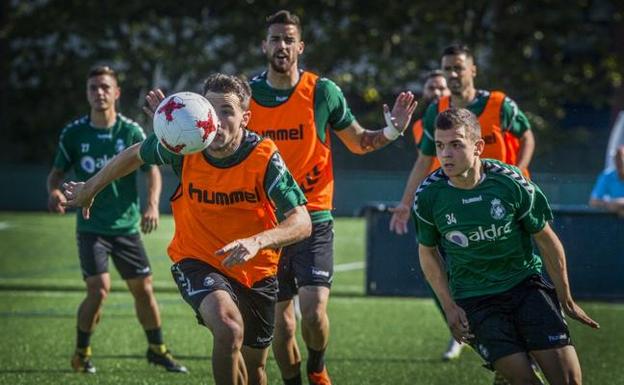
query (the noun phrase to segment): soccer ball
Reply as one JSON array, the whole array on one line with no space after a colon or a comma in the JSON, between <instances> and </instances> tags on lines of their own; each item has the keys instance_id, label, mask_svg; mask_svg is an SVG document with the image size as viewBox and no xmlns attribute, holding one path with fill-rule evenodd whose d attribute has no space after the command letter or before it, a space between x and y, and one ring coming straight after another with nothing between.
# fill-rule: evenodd
<instances>
[{"instance_id":1,"label":"soccer ball","mask_svg":"<svg viewBox=\"0 0 624 385\"><path fill-rule=\"evenodd\" d=\"M210 102L201 95L190 92L179 92L165 98L156 108L153 119L154 132L161 145L174 154L186 155L201 151L208 147L215 137L217 128L220 124L216 113Z\"/></svg>"}]
</instances>

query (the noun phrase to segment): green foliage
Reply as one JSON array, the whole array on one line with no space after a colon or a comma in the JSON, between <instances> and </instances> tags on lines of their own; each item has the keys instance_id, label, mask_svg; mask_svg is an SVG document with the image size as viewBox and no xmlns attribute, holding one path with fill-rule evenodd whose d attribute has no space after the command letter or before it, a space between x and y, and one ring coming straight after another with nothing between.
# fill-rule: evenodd
<instances>
[{"instance_id":1,"label":"green foliage","mask_svg":"<svg viewBox=\"0 0 624 385\"><path fill-rule=\"evenodd\" d=\"M394 94L404 89L419 90L421 75L438 66L440 51L451 42L462 41L474 47L479 65L478 87L504 90L519 102L520 107L534 116L539 138L555 144L555 138L547 133L558 129L570 105L588 105L598 110L621 109L624 103L623 87L624 49L616 36L624 31L624 14L621 2L576 0L572 2L560 0L520 1L516 0L457 2L393 1L378 2L338 1L304 2L294 6L289 1L179 2L155 1L31 1L10 1L7 20L0 22L0 42L7 45L8 54L0 55L1 68L8 68L0 77L9 97L0 98L5 115L0 121L7 126L12 147L3 157L15 161L49 161L62 125L88 110L83 89L85 72L95 63L107 62L122 72L122 112L144 123L145 119L140 110L145 92L156 85L171 92L183 89L198 90L202 79L213 71L254 75L264 70L264 58L259 46L265 32L264 17L281 8L288 8L302 16L306 46L302 65L334 80L341 86L360 122L367 127L377 128L381 119L381 102L391 103ZM394 159L387 155L369 158L368 165L407 169L412 161L412 147L403 145L408 151ZM551 151L547 143L537 151ZM33 149L33 137L40 145Z\"/></svg>"}]
</instances>

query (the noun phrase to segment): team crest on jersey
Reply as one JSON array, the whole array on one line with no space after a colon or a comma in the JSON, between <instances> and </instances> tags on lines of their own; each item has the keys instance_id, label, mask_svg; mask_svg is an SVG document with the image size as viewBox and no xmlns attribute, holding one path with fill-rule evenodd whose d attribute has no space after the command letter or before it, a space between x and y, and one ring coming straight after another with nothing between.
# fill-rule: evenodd
<instances>
[{"instance_id":1,"label":"team crest on jersey","mask_svg":"<svg viewBox=\"0 0 624 385\"><path fill-rule=\"evenodd\" d=\"M123 140L120 138L118 139L117 140L115 146L115 151L118 153L122 152L125 148L125 144Z\"/></svg>"},{"instance_id":2,"label":"team crest on jersey","mask_svg":"<svg viewBox=\"0 0 624 385\"><path fill-rule=\"evenodd\" d=\"M215 284L215 281L212 277L208 276L206 277L205 277L203 281L203 285L206 287L210 287Z\"/></svg>"},{"instance_id":3,"label":"team crest on jersey","mask_svg":"<svg viewBox=\"0 0 624 385\"><path fill-rule=\"evenodd\" d=\"M506 210L504 206L502 204L500 199L495 199L491 200L491 204L490 213L493 219L499 220L504 218L506 214Z\"/></svg>"}]
</instances>

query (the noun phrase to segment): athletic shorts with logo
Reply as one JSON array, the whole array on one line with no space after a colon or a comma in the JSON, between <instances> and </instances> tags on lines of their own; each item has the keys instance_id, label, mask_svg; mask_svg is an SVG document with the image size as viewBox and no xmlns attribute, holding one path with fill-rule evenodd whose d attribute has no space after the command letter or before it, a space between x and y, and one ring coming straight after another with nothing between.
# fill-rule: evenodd
<instances>
[{"instance_id":1,"label":"athletic shorts with logo","mask_svg":"<svg viewBox=\"0 0 624 385\"><path fill-rule=\"evenodd\" d=\"M297 293L298 288L304 286L319 286L330 287L333 280L333 243L334 237L333 220L313 224L312 233L310 237L302 241L286 247L282 250L278 270L278 282L279 286L278 301L291 300Z\"/></svg>"},{"instance_id":2,"label":"athletic shorts with logo","mask_svg":"<svg viewBox=\"0 0 624 385\"><path fill-rule=\"evenodd\" d=\"M564 347L572 344L569 331L553 286L537 274L529 277L514 287L502 293L456 300L457 304L466 312L471 330L475 337L470 343L487 363L489 368L499 359L515 353Z\"/></svg>"},{"instance_id":3,"label":"athletic shorts with logo","mask_svg":"<svg viewBox=\"0 0 624 385\"><path fill-rule=\"evenodd\" d=\"M244 327L244 334L243 345L259 349L263 349L269 346L272 342L274 330L274 316L276 300L277 286L276 277L269 277L255 283L252 288L246 287L233 278L229 277L209 264L198 260L189 258L180 261L172 265L171 270L174 279L183 298L194 310L199 324L206 325L199 312L199 308L204 298L214 291L221 290L227 292L236 304L242 316Z\"/></svg>"},{"instance_id":4,"label":"athletic shorts with logo","mask_svg":"<svg viewBox=\"0 0 624 385\"><path fill-rule=\"evenodd\" d=\"M116 268L121 276L124 280L152 275L151 274L151 269L145 249L139 234L116 236L102 235L89 233L77 232L77 241L79 256L83 279L96 275L108 272L108 257L110 255Z\"/></svg>"}]
</instances>

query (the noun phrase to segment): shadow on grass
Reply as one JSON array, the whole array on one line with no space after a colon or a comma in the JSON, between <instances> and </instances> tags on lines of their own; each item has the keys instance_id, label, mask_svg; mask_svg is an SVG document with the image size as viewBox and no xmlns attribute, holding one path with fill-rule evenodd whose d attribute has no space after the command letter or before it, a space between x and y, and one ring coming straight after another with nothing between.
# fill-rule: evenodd
<instances>
[{"instance_id":1,"label":"shadow on grass","mask_svg":"<svg viewBox=\"0 0 624 385\"><path fill-rule=\"evenodd\" d=\"M439 364L443 365L447 363L438 358L430 357L337 357L333 356L326 361L329 363L334 362L351 363L407 363ZM145 356L138 354L99 354L93 359L113 359L126 360L128 359L145 360ZM200 355L187 355L175 354L176 360L185 361L208 361L213 357L209 355L204 356ZM275 361L274 357L270 355L267 361Z\"/></svg>"},{"instance_id":2,"label":"shadow on grass","mask_svg":"<svg viewBox=\"0 0 624 385\"><path fill-rule=\"evenodd\" d=\"M54 369L41 369L26 368L22 369L0 369L0 374L14 374L37 373L72 373L74 372L70 369L62 369L58 368Z\"/></svg>"}]
</instances>

